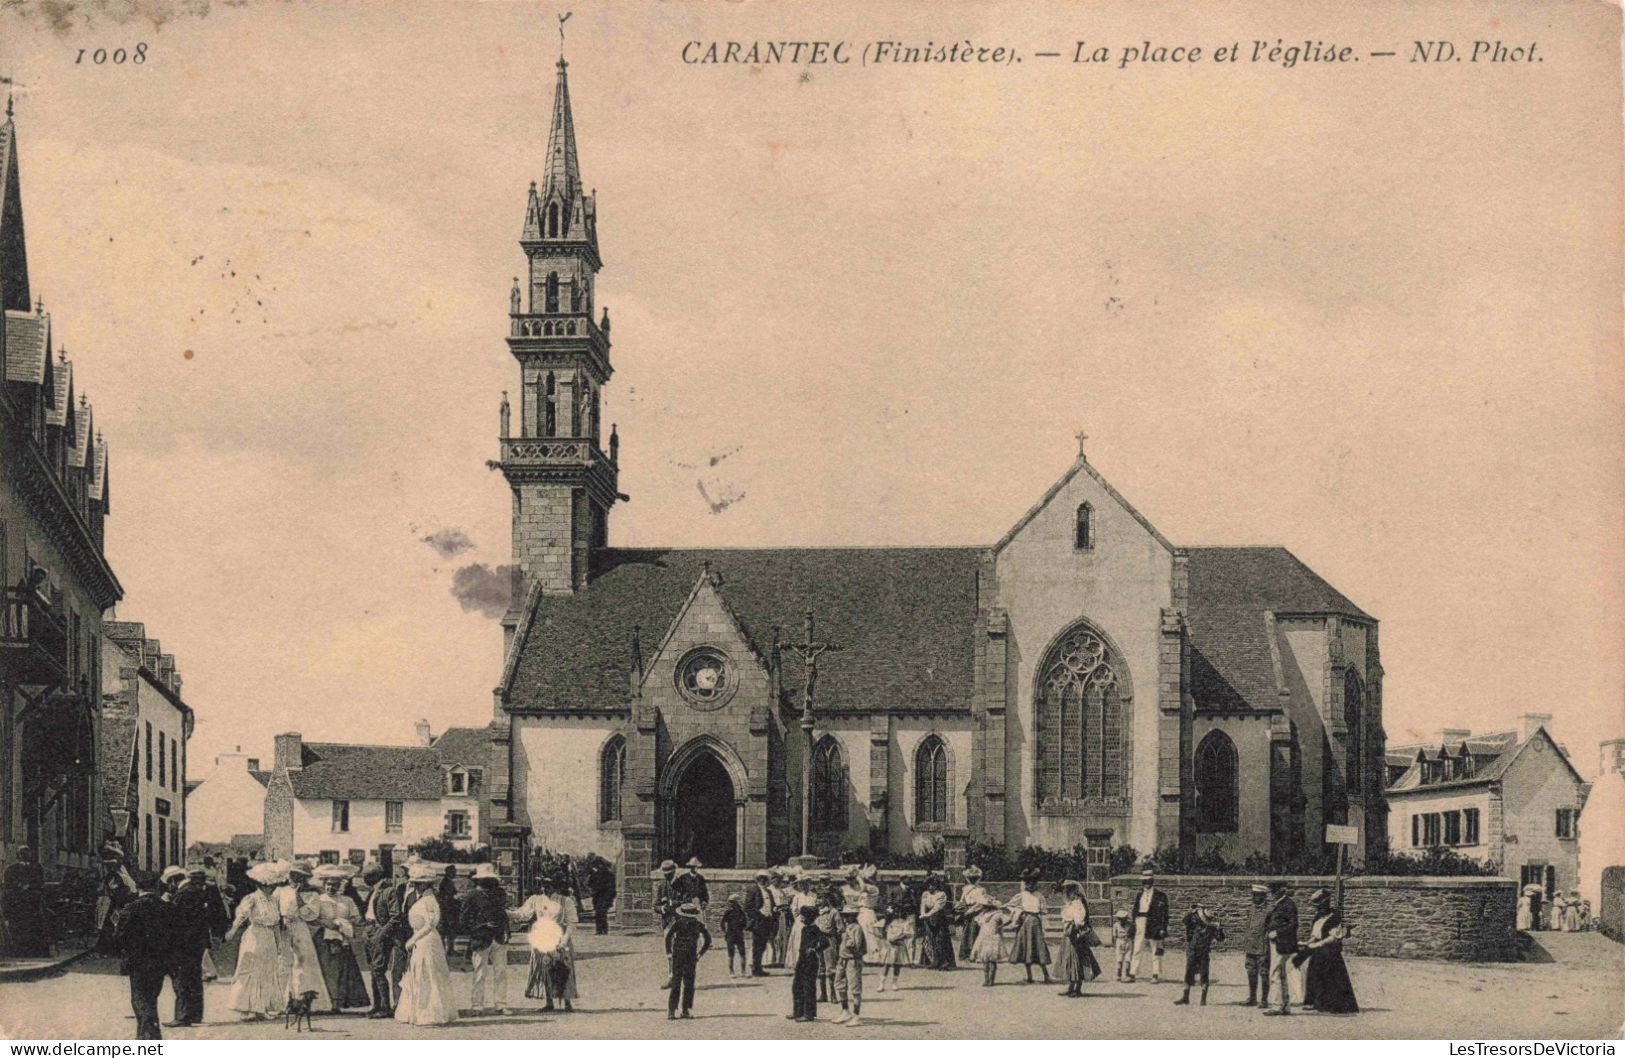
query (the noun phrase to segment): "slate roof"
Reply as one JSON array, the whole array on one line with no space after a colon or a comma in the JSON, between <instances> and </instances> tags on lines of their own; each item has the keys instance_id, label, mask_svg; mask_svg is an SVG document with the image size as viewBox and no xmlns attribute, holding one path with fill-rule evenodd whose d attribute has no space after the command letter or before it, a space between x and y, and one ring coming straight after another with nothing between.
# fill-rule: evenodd
<instances>
[{"instance_id":1,"label":"slate roof","mask_svg":"<svg viewBox=\"0 0 1625 1058\"><path fill-rule=\"evenodd\" d=\"M1193 690L1199 708L1228 710L1275 707L1278 699L1275 670L1265 614L1336 614L1368 621L1373 619L1282 547L1197 547L1187 549L1190 599L1187 617L1191 640Z\"/></svg>"},{"instance_id":2,"label":"slate roof","mask_svg":"<svg viewBox=\"0 0 1625 1058\"><path fill-rule=\"evenodd\" d=\"M1436 743L1419 743L1388 748L1390 763L1397 754L1411 768L1388 788L1390 792L1423 791L1430 793L1484 784L1500 779L1516 758L1525 743L1514 730L1473 736L1442 747ZM1415 764L1418 752L1425 753L1429 759L1438 760L1441 748L1449 749L1453 758L1464 741L1474 760L1475 772L1469 777L1424 784L1420 782L1420 773Z\"/></svg>"},{"instance_id":3,"label":"slate roof","mask_svg":"<svg viewBox=\"0 0 1625 1058\"><path fill-rule=\"evenodd\" d=\"M599 568L587 589L572 596L536 596L505 684L507 701L520 710L624 708L629 699L634 627L647 665L708 563L723 580L719 592L759 655L766 661L775 624L787 642L801 637L807 610L815 612L818 638L844 647L821 662L817 688L818 708L830 711L904 710L968 711L972 700L974 632L981 548L833 548L825 549L612 549L601 553ZM789 651L784 654L785 684L799 688L802 668Z\"/></svg>"},{"instance_id":4,"label":"slate roof","mask_svg":"<svg viewBox=\"0 0 1625 1058\"><path fill-rule=\"evenodd\" d=\"M249 775L257 781L261 786L268 786L270 780L273 774L272 772L263 770L255 771L250 770Z\"/></svg>"},{"instance_id":5,"label":"slate roof","mask_svg":"<svg viewBox=\"0 0 1625 1058\"><path fill-rule=\"evenodd\" d=\"M46 424L62 427L67 425L70 417L73 392L71 380L73 364L65 359L59 359L55 366L52 404L46 410Z\"/></svg>"},{"instance_id":6,"label":"slate roof","mask_svg":"<svg viewBox=\"0 0 1625 1058\"><path fill-rule=\"evenodd\" d=\"M492 733L489 726L481 727L450 727L435 739L431 747L440 765L444 768L459 766L487 767L490 751Z\"/></svg>"},{"instance_id":7,"label":"slate roof","mask_svg":"<svg viewBox=\"0 0 1625 1058\"><path fill-rule=\"evenodd\" d=\"M301 799L335 799L437 800L442 796L443 776L437 756L428 747L306 743L303 747L303 767L288 772L294 795Z\"/></svg>"},{"instance_id":8,"label":"slate roof","mask_svg":"<svg viewBox=\"0 0 1625 1058\"><path fill-rule=\"evenodd\" d=\"M45 385L49 353L48 348L49 316L17 311L6 311L4 328L5 350L5 377L7 381Z\"/></svg>"}]
</instances>

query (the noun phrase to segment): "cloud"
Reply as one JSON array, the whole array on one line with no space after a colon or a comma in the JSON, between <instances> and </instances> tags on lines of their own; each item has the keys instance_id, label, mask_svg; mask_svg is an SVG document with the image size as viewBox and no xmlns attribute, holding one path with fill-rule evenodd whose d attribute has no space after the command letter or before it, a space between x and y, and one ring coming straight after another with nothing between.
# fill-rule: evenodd
<instances>
[{"instance_id":1,"label":"cloud","mask_svg":"<svg viewBox=\"0 0 1625 1058\"><path fill-rule=\"evenodd\" d=\"M429 544L440 557L448 559L474 549L474 543L462 529L451 528L435 532L421 538L423 542Z\"/></svg>"},{"instance_id":2,"label":"cloud","mask_svg":"<svg viewBox=\"0 0 1625 1058\"><path fill-rule=\"evenodd\" d=\"M458 600L464 611L477 611L490 619L500 618L510 606L512 595L512 576L517 567L510 565L502 565L492 568L482 563L475 563L455 570L451 592Z\"/></svg>"}]
</instances>

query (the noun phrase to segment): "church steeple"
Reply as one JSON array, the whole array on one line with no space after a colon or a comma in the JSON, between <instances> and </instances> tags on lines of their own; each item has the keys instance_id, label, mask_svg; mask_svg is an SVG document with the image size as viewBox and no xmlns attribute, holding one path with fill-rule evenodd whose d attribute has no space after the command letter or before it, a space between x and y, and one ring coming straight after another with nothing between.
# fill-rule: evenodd
<instances>
[{"instance_id":1,"label":"church steeple","mask_svg":"<svg viewBox=\"0 0 1625 1058\"><path fill-rule=\"evenodd\" d=\"M8 92L4 123L0 125L0 309L26 313L32 309L19 183L19 174L12 100Z\"/></svg>"},{"instance_id":2,"label":"church steeple","mask_svg":"<svg viewBox=\"0 0 1625 1058\"><path fill-rule=\"evenodd\" d=\"M568 594L585 587L595 551L607 545L608 511L620 498L615 444L607 456L601 447L601 390L612 374L608 328L594 321L594 283L601 265L596 238L595 198L583 193L564 60L560 58L543 180L530 183L520 245L527 258L528 281L509 291L510 332L507 342L521 370L517 431L506 399L502 407L501 467L513 493L513 554L526 592L535 583L547 594ZM520 598L505 623L512 632Z\"/></svg>"}]
</instances>

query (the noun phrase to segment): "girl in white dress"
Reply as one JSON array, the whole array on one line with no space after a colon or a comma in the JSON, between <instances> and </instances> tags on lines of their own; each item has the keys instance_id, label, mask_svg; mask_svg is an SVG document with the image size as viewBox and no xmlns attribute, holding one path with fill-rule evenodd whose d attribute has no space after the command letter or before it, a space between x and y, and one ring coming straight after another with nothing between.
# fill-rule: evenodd
<instances>
[{"instance_id":1,"label":"girl in white dress","mask_svg":"<svg viewBox=\"0 0 1625 1058\"><path fill-rule=\"evenodd\" d=\"M430 866L414 865L407 877L415 892L415 899L408 912L407 921L412 933L404 945L409 961L400 983L400 995L395 1010L395 1020L414 1025L442 1025L457 1021L458 1010L452 995L452 983L444 944L438 931L441 919L441 910L434 890L438 877Z\"/></svg>"},{"instance_id":2,"label":"girl in white dress","mask_svg":"<svg viewBox=\"0 0 1625 1058\"><path fill-rule=\"evenodd\" d=\"M314 870L308 862L300 861L285 866L287 882L277 892L285 943L282 948L283 968L290 997L300 997L308 993L314 993L311 1010L329 1010L332 1003L320 965L312 932L321 928L320 893L306 888Z\"/></svg>"},{"instance_id":3,"label":"girl in white dress","mask_svg":"<svg viewBox=\"0 0 1625 1058\"><path fill-rule=\"evenodd\" d=\"M285 1011L289 987L283 973L283 935L277 889L284 877L274 864L260 863L249 869L248 876L258 887L239 903L226 940L242 935L229 1000L230 1006L255 1022Z\"/></svg>"}]
</instances>

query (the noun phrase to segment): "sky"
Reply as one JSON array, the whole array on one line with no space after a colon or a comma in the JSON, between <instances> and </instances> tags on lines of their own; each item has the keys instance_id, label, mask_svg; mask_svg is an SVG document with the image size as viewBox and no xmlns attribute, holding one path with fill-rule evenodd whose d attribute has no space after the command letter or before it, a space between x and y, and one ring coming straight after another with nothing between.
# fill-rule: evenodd
<instances>
[{"instance_id":1,"label":"sky","mask_svg":"<svg viewBox=\"0 0 1625 1058\"><path fill-rule=\"evenodd\" d=\"M1386 729L1394 743L1447 727L1493 728L1542 711L1590 775L1598 740L1625 734L1619 11L1606 5L1222 4L574 4L566 46L583 181L599 195L600 301L614 320L604 421L619 425L622 491L609 528L615 546L991 544L1068 468L1084 429L1091 462L1175 544L1283 544L1381 622ZM126 592L116 617L142 621L176 658L197 717L192 773L234 745L269 758L272 734L299 729L309 740L407 742L418 717L435 727L488 722L502 651L485 571L510 560L509 499L495 459L500 393L518 382L503 336L528 182L542 174L559 41L554 8L527 3L320 4L141 0L131 5L0 5L0 74L14 78L31 275L112 449L108 554ZM680 61L687 41L832 40L1005 44L1028 57L1010 65L701 66ZM1242 44L1279 37L1402 53L1344 64L1073 64L1074 44ZM1537 41L1539 63L1408 63L1413 39ZM94 65L94 51L140 45L146 62Z\"/></svg>"}]
</instances>

